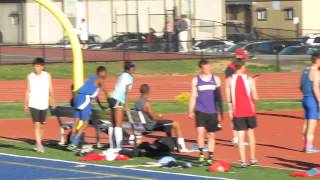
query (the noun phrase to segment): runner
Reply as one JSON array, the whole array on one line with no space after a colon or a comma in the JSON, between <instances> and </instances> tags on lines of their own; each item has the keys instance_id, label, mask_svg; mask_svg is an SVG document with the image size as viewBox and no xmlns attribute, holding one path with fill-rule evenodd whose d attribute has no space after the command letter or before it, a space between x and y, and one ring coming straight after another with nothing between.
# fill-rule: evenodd
<instances>
[{"instance_id":1,"label":"runner","mask_svg":"<svg viewBox=\"0 0 320 180\"><path fill-rule=\"evenodd\" d=\"M127 100L127 96L128 92L132 89L133 81L133 73L134 75L136 69L135 65L131 62L126 62L124 66L124 72L119 76L112 96L108 99L110 107L112 111L113 127L109 127L108 131L110 144L110 148L113 149L120 150L123 138L123 135L122 124L125 110L129 109ZM115 141L115 145L114 147L114 143Z\"/></svg>"},{"instance_id":2,"label":"runner","mask_svg":"<svg viewBox=\"0 0 320 180\"><path fill-rule=\"evenodd\" d=\"M317 122L320 118L319 117L319 112L320 92L319 88L320 86L320 82L319 84L320 78L319 70L320 64L320 53L316 53L312 55L312 66L310 67L305 68L302 75L300 88L303 94L303 104L305 115L305 122L303 127L303 131L305 138L305 142L304 151L307 153L316 153L320 152L320 149L314 147L313 143L314 139L314 135L317 124Z\"/></svg>"},{"instance_id":3,"label":"runner","mask_svg":"<svg viewBox=\"0 0 320 180\"><path fill-rule=\"evenodd\" d=\"M198 64L201 71L197 76L193 78L192 83L192 93L189 104L189 118L196 119L197 135L197 141L200 154L199 159L200 162L205 162L206 160L204 155L203 150L205 143L205 134L207 131L208 139L208 156L207 163L211 164L214 159L215 139L215 133L221 129L220 121L222 120L223 112L223 102L221 94L221 83L220 78L212 73L212 67L208 60L203 59Z\"/></svg>"},{"instance_id":4,"label":"runner","mask_svg":"<svg viewBox=\"0 0 320 180\"><path fill-rule=\"evenodd\" d=\"M34 126L34 130L36 142L36 146L34 149L35 151L43 153L45 151L42 142L44 131L44 125L46 120L47 112L49 105L50 100L53 110L56 106L54 98L54 93L53 89L51 76L48 72L44 71L45 60L41 58L37 58L33 60L33 65L34 71L27 76L27 87L25 95L24 112L29 112L30 111L32 118Z\"/></svg>"},{"instance_id":5,"label":"runner","mask_svg":"<svg viewBox=\"0 0 320 180\"><path fill-rule=\"evenodd\" d=\"M257 162L255 153L256 145L255 139L254 130L257 126L256 119L256 113L255 102L258 98L254 79L244 73L245 67L245 61L239 59L234 62L236 70L236 73L234 74L226 80L226 94L227 100L229 104L229 115L233 122L234 131L236 129L239 139L239 145L238 145L241 161L240 165L244 168L248 166L246 160L245 143L244 145L245 136L246 131L249 137L250 153L251 158L250 165L255 165Z\"/></svg>"},{"instance_id":6,"label":"runner","mask_svg":"<svg viewBox=\"0 0 320 180\"><path fill-rule=\"evenodd\" d=\"M140 86L140 91L141 95L139 99L135 102L135 109L143 112L146 120L146 123L145 128L149 131L161 131L166 132L166 133L168 137L172 137L172 132L174 132L177 137L177 141L178 147L179 152L190 152L186 147L184 139L182 135L182 131L180 127L180 124L171 120L164 119L162 114L156 114L153 110L152 105L149 99L150 93L150 87L148 84L144 84Z\"/></svg>"},{"instance_id":7,"label":"runner","mask_svg":"<svg viewBox=\"0 0 320 180\"><path fill-rule=\"evenodd\" d=\"M227 67L225 71L225 77L227 78L231 77L236 71L234 62L235 63L238 59L244 60L248 60L249 58L249 53L245 50L242 48L237 48L235 52L235 58ZM239 140L237 132L233 127L233 122L232 125L232 132L233 134L232 143L234 146L238 146L238 140ZM247 141L246 143L245 141L245 145L248 145ZM243 72L246 73L246 70Z\"/></svg>"},{"instance_id":8,"label":"runner","mask_svg":"<svg viewBox=\"0 0 320 180\"><path fill-rule=\"evenodd\" d=\"M99 66L96 70L96 76L90 76L88 80L85 83L80 89L74 99L74 103L73 104L76 111L75 114L75 122L72 129L72 136L71 143L67 148L68 150L75 151L78 149L78 144L80 140L80 138L82 134L88 126L89 121L91 116L93 105L92 106L92 101L93 99L97 99L99 94L100 89L102 89L106 95L107 96L109 95L108 94L105 87L105 81L107 77L107 69L103 66Z\"/></svg>"}]
</instances>

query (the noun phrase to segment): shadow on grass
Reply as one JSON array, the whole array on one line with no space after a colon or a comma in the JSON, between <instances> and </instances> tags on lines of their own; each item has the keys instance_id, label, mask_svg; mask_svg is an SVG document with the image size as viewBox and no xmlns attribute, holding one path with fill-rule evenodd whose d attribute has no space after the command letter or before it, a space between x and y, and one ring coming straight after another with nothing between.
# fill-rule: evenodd
<instances>
[{"instance_id":1,"label":"shadow on grass","mask_svg":"<svg viewBox=\"0 0 320 180\"><path fill-rule=\"evenodd\" d=\"M308 170L312 168L319 167L319 164L312 163L303 161L287 159L285 158L270 156L265 156L268 158L276 160L281 162L277 162L273 164L281 165L281 166L293 169L306 170Z\"/></svg>"},{"instance_id":2,"label":"shadow on grass","mask_svg":"<svg viewBox=\"0 0 320 180\"><path fill-rule=\"evenodd\" d=\"M63 151L67 151L65 147L64 146L60 146L58 145L58 141L54 140L44 140L43 142L44 146L50 148ZM15 146L17 145L0 144L0 148L15 149L15 150L28 151L34 152L33 147L29 148L21 147ZM5 139L8 140L24 142L28 144L33 146L35 145L35 141L33 139L25 138L14 138L4 137L0 137L1 139Z\"/></svg>"}]
</instances>

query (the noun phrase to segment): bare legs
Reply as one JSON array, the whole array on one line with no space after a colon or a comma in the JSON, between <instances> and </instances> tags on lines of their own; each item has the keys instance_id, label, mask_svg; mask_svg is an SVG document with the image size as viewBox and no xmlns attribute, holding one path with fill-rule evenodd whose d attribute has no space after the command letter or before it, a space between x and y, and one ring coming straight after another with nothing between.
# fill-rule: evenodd
<instances>
[{"instance_id":1,"label":"bare legs","mask_svg":"<svg viewBox=\"0 0 320 180\"><path fill-rule=\"evenodd\" d=\"M197 127L197 141L200 153L200 156L203 156L203 151L202 151L204 147L205 143L205 133L207 132L205 127ZM208 146L209 160L211 160L213 159L213 155L215 147L215 133L213 132L208 132ZM201 157L200 158L201 160Z\"/></svg>"},{"instance_id":2,"label":"bare legs","mask_svg":"<svg viewBox=\"0 0 320 180\"><path fill-rule=\"evenodd\" d=\"M317 125L317 120L305 120L305 122L303 128L303 132L305 139L305 150L312 149L313 147L314 135Z\"/></svg>"},{"instance_id":3,"label":"bare legs","mask_svg":"<svg viewBox=\"0 0 320 180\"><path fill-rule=\"evenodd\" d=\"M246 163L246 153L244 141L245 141L245 135L246 131L238 131L239 142L239 146L238 147L240 155L240 159L242 163ZM251 160L256 160L256 156L255 152L256 146L256 142L255 138L254 131L253 129L248 129L247 133L249 138L250 156Z\"/></svg>"},{"instance_id":4,"label":"bare legs","mask_svg":"<svg viewBox=\"0 0 320 180\"><path fill-rule=\"evenodd\" d=\"M197 127L197 139L198 147L200 148L204 148L205 142L205 133L206 131L204 127Z\"/></svg>"},{"instance_id":5,"label":"bare legs","mask_svg":"<svg viewBox=\"0 0 320 180\"><path fill-rule=\"evenodd\" d=\"M124 109L120 107L113 109L113 117L114 129L113 129L116 146L114 147L117 149L121 149L123 137L122 125L124 113ZM111 143L114 142L112 138ZM113 147L115 146L111 145L109 146Z\"/></svg>"},{"instance_id":6,"label":"bare legs","mask_svg":"<svg viewBox=\"0 0 320 180\"><path fill-rule=\"evenodd\" d=\"M175 133L175 136L179 137L177 138L182 138L183 137L181 128L180 127L179 123L175 122L173 122L172 127L172 131L174 135Z\"/></svg>"},{"instance_id":7,"label":"bare legs","mask_svg":"<svg viewBox=\"0 0 320 180\"><path fill-rule=\"evenodd\" d=\"M209 132L208 135L208 151L213 153L215 148L215 133L211 132Z\"/></svg>"},{"instance_id":8,"label":"bare legs","mask_svg":"<svg viewBox=\"0 0 320 180\"><path fill-rule=\"evenodd\" d=\"M35 122L34 125L34 131L36 143L36 147L38 151L42 151L44 150L42 142L43 136L44 135L43 124L42 124L39 122Z\"/></svg>"}]
</instances>

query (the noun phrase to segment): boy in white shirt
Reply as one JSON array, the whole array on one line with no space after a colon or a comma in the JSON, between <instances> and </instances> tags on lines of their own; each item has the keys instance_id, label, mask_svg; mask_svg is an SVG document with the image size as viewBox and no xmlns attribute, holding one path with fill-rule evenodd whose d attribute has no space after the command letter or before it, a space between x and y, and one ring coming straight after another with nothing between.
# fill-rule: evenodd
<instances>
[{"instance_id":1,"label":"boy in white shirt","mask_svg":"<svg viewBox=\"0 0 320 180\"><path fill-rule=\"evenodd\" d=\"M44 66L45 62L43 58L36 58L33 63L34 70L27 77L27 88L25 94L24 112L30 112L34 125L34 130L36 142L36 146L34 149L38 152L44 152L44 148L42 144L43 134L44 132L43 127L45 123L47 111L49 107L49 101L51 102L51 106L55 109L55 104L54 95L51 76L48 72L44 71Z\"/></svg>"}]
</instances>

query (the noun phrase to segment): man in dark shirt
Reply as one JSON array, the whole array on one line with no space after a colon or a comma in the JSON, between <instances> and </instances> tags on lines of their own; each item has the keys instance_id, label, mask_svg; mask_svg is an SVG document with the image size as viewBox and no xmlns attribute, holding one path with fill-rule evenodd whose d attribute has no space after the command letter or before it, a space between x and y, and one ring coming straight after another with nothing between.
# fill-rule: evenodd
<instances>
[{"instance_id":1,"label":"man in dark shirt","mask_svg":"<svg viewBox=\"0 0 320 180\"><path fill-rule=\"evenodd\" d=\"M147 130L154 131L161 131L166 132L167 136L171 137L172 136L172 132L175 132L175 135L178 137L177 140L179 151L180 152L190 152L186 147L184 139L182 136L182 132L179 123L175 122L171 120L167 120L163 119L163 115L159 114L156 114L153 110L151 103L149 99L150 91L150 87L148 84L145 84L141 85L140 90L141 95L139 99L135 102L135 109L143 112L145 117L146 123L145 125L144 125Z\"/></svg>"}]
</instances>

